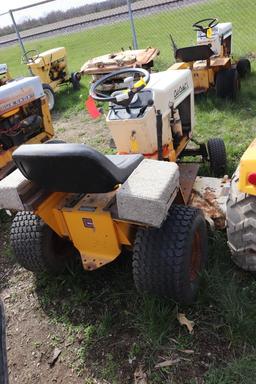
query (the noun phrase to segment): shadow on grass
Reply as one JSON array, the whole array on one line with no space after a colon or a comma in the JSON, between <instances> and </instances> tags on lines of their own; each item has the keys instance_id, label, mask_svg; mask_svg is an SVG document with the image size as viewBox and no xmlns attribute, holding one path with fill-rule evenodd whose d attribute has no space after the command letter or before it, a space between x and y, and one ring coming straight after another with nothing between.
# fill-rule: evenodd
<instances>
[{"instance_id":1,"label":"shadow on grass","mask_svg":"<svg viewBox=\"0 0 256 384\"><path fill-rule=\"evenodd\" d=\"M242 347L251 352L256 346L256 330L255 326L256 306L256 283L253 276L237 269L231 261L226 245L226 239L223 233L210 234L210 258L208 268L203 275L201 291L197 302L191 307L179 308L171 301L145 296L139 296L133 285L131 266L131 253L124 254L114 263L96 271L87 273L76 265L68 272L61 276L53 278L45 275L38 276L36 280L36 290L40 304L52 322L66 326L67 336L75 346L78 357L78 370L85 366L94 375L108 380L112 383L130 383L136 366L141 363L146 367L154 383L161 383L175 379L177 383L188 383L196 375L202 378L210 366L217 367L242 354ZM165 369L155 373L154 364L164 357L177 356L178 350L191 349L196 353L180 367L171 370ZM195 334L191 335L176 322L177 311L186 313L187 317L196 323ZM202 366L202 358L206 365Z\"/></svg>"}]
</instances>

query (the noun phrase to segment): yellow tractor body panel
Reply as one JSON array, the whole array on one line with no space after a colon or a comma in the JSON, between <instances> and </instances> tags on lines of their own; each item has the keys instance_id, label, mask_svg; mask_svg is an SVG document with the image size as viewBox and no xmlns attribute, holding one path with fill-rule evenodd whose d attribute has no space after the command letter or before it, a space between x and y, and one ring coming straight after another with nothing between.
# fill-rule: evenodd
<instances>
[{"instance_id":1,"label":"yellow tractor body panel","mask_svg":"<svg viewBox=\"0 0 256 384\"><path fill-rule=\"evenodd\" d=\"M210 87L214 87L215 83L215 77L216 73L223 69L227 69L231 68L231 59L228 57L218 56L220 57L214 57L208 60L201 60L193 62L177 62L172 65L168 70L191 69L193 78L194 88L195 94L204 93L202 92L207 92Z\"/></svg>"},{"instance_id":2,"label":"yellow tractor body panel","mask_svg":"<svg viewBox=\"0 0 256 384\"><path fill-rule=\"evenodd\" d=\"M170 67L166 70L173 70L186 69L190 69L192 65L192 63L180 62L176 62L178 63L175 63Z\"/></svg>"},{"instance_id":3,"label":"yellow tractor body panel","mask_svg":"<svg viewBox=\"0 0 256 384\"><path fill-rule=\"evenodd\" d=\"M35 214L39 216L47 225L61 237L70 237L69 233L62 214L60 209L64 202L67 195L66 193L58 192L53 193L42 202L36 209Z\"/></svg>"},{"instance_id":4,"label":"yellow tractor body panel","mask_svg":"<svg viewBox=\"0 0 256 384\"><path fill-rule=\"evenodd\" d=\"M95 269L115 259L120 254L121 249L113 221L109 212L105 212L97 207L94 212L73 211L70 212L66 210L63 211L63 216L70 232L73 244L79 251L81 255L84 268L89 270L91 269Z\"/></svg>"},{"instance_id":5,"label":"yellow tractor body panel","mask_svg":"<svg viewBox=\"0 0 256 384\"><path fill-rule=\"evenodd\" d=\"M41 104L43 119L44 130L45 132L49 137L50 138L54 136L54 131L52 123L51 116L48 105L48 102L46 97L45 95L42 99L41 97ZM38 140L37 143L39 142Z\"/></svg>"},{"instance_id":6,"label":"yellow tractor body panel","mask_svg":"<svg viewBox=\"0 0 256 384\"><path fill-rule=\"evenodd\" d=\"M245 152L242 157L240 161L239 178L239 182L238 187L240 191L247 194L254 195L256 196L256 185L253 185L248 182L248 178L249 174L254 173L256 173L256 138L250 145Z\"/></svg>"},{"instance_id":7,"label":"yellow tractor body panel","mask_svg":"<svg viewBox=\"0 0 256 384\"><path fill-rule=\"evenodd\" d=\"M67 238L72 242L80 254L84 269L91 270L98 268L114 260L121 252L122 245L131 246L133 235L132 224L113 219L110 212L106 207L115 195L115 190L114 192L102 194L88 194L81 198L76 205L70 208L67 202L74 194L54 192L40 204L35 213L37 215L60 236Z\"/></svg>"},{"instance_id":8,"label":"yellow tractor body panel","mask_svg":"<svg viewBox=\"0 0 256 384\"><path fill-rule=\"evenodd\" d=\"M31 114L35 113L31 107L37 98L39 103L37 106L37 112L42 120L41 127L34 132L34 134L29 137L24 136L23 143L13 141L13 145L8 148L5 148L1 141L2 130L0 136L0 180L8 174L15 167L12 158L12 154L19 144L36 144L43 143L52 138L54 134L51 117L46 97L43 93L43 89L40 93L35 87L35 83L39 84L40 88L42 87L39 79L33 78L26 78L15 80L1 87L2 94L4 95L4 89L8 86L8 100L5 96L1 96L1 103L2 108L6 108L6 112L0 112L0 128L6 127L6 124L9 125L13 124L11 119L17 119L17 116L25 118ZM23 128L16 132L13 138L21 134L25 129Z\"/></svg>"},{"instance_id":9,"label":"yellow tractor body panel","mask_svg":"<svg viewBox=\"0 0 256 384\"><path fill-rule=\"evenodd\" d=\"M6 151L1 151L0 149L0 169L4 168L8 163L12 162L12 152L17 148L15 147L12 148Z\"/></svg>"},{"instance_id":10,"label":"yellow tractor body panel","mask_svg":"<svg viewBox=\"0 0 256 384\"><path fill-rule=\"evenodd\" d=\"M193 69L192 73L193 77L193 81L194 85L195 93L196 94L203 92L205 92L209 89L210 85L209 76L209 70L207 69L202 69Z\"/></svg>"},{"instance_id":11,"label":"yellow tractor body panel","mask_svg":"<svg viewBox=\"0 0 256 384\"><path fill-rule=\"evenodd\" d=\"M49 84L53 90L56 90L60 84L69 79L69 74L67 68L67 57L66 48L62 47L51 49L41 53L32 61L28 61L27 65L31 70L33 74L40 77L42 84ZM59 76L61 71L65 72L65 75Z\"/></svg>"}]
</instances>

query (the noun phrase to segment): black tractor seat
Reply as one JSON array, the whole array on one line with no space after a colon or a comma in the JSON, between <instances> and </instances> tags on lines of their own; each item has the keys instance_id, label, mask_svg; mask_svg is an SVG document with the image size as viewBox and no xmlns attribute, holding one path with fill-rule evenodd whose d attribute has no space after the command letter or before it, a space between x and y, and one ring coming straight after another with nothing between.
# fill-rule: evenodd
<instances>
[{"instance_id":1,"label":"black tractor seat","mask_svg":"<svg viewBox=\"0 0 256 384\"><path fill-rule=\"evenodd\" d=\"M201 60L206 60L210 58L210 57L214 55L214 53L211 49L209 45L196 45L198 46L193 46L181 48L178 48L175 53L175 56L176 60L179 60L183 62L189 62Z\"/></svg>"},{"instance_id":2,"label":"black tractor seat","mask_svg":"<svg viewBox=\"0 0 256 384\"><path fill-rule=\"evenodd\" d=\"M26 178L34 182L42 188L54 192L94 193L104 193L112 191L117 184L122 184L130 175L143 159L143 155L114 155L106 156L94 149L84 144L69 144L60 143L51 145L41 144L36 144L22 145L14 151L13 158L17 166Z\"/></svg>"}]
</instances>

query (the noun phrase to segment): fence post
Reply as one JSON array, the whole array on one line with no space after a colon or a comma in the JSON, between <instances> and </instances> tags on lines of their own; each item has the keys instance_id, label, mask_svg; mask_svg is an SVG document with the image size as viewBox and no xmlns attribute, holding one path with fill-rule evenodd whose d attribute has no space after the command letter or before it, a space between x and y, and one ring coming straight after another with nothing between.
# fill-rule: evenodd
<instances>
[{"instance_id":1,"label":"fence post","mask_svg":"<svg viewBox=\"0 0 256 384\"><path fill-rule=\"evenodd\" d=\"M16 23L13 14L12 10L9 10L10 15L13 23L14 29L15 27L15 32L16 32L21 49L21 50L23 54L23 57L24 55L27 63L27 60L26 51L21 37ZM33 74L31 69L30 67L28 68L32 76L33 76Z\"/></svg>"},{"instance_id":2,"label":"fence post","mask_svg":"<svg viewBox=\"0 0 256 384\"><path fill-rule=\"evenodd\" d=\"M133 49L138 49L138 47L136 31L134 23L133 14L131 6L131 0L127 0L127 4L129 13L129 17L130 21L132 34L133 40Z\"/></svg>"}]
</instances>

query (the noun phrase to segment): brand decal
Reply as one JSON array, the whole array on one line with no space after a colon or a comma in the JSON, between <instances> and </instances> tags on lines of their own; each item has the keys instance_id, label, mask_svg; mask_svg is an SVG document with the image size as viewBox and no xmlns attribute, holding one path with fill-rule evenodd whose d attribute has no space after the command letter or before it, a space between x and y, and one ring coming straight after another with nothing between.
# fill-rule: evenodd
<instances>
[{"instance_id":1,"label":"brand decal","mask_svg":"<svg viewBox=\"0 0 256 384\"><path fill-rule=\"evenodd\" d=\"M35 95L33 90L32 88L28 88L26 89L22 89L18 91L18 92L0 100L0 113L2 113L7 112L16 107L18 107L27 103L35 99Z\"/></svg>"},{"instance_id":2,"label":"brand decal","mask_svg":"<svg viewBox=\"0 0 256 384\"><path fill-rule=\"evenodd\" d=\"M188 89L189 89L189 85L188 82L185 83L179 86L179 88L175 89L174 92L174 99L176 99Z\"/></svg>"}]
</instances>

